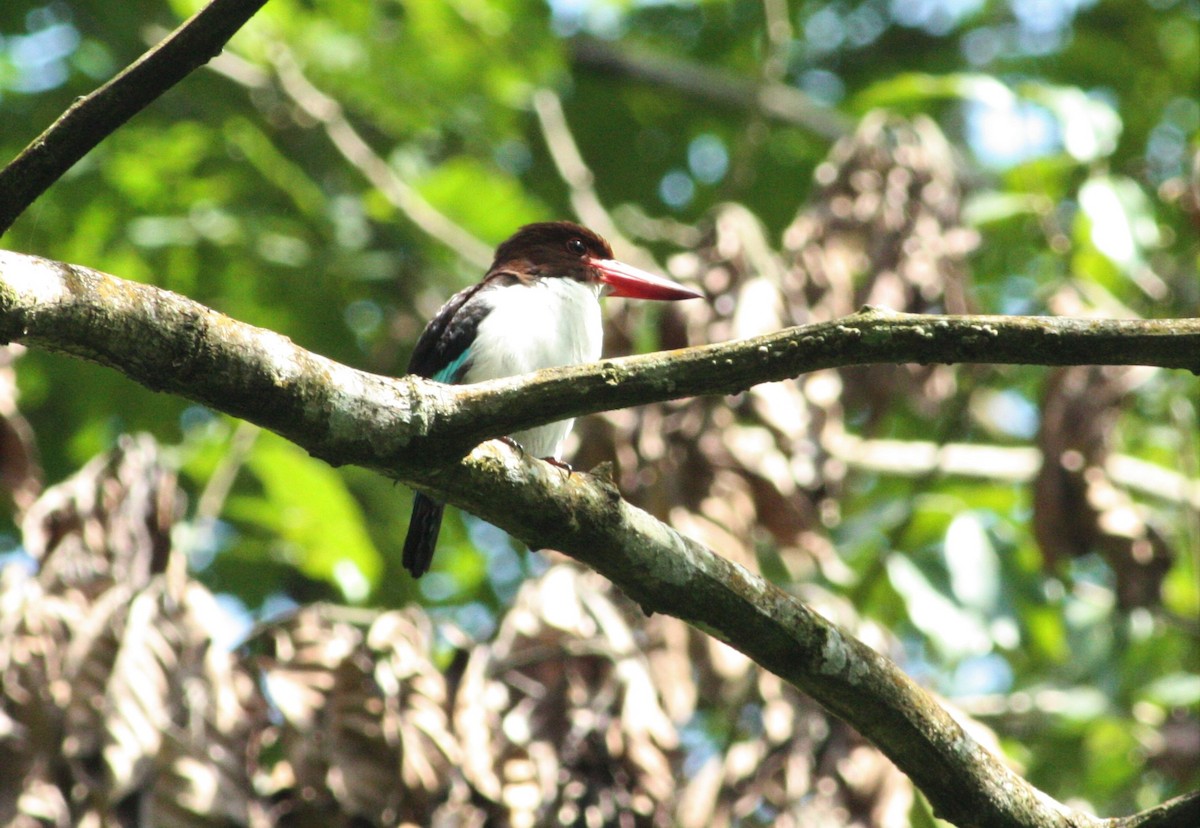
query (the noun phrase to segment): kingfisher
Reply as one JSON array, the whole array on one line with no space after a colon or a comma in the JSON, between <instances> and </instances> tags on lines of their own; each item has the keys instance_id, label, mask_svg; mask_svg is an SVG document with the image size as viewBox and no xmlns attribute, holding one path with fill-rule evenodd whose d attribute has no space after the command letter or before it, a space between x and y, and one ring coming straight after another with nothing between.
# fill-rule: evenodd
<instances>
[{"instance_id":1,"label":"kingfisher","mask_svg":"<svg viewBox=\"0 0 1200 828\"><path fill-rule=\"evenodd\" d=\"M594 361L600 358L603 333L599 301L604 295L655 300L678 300L702 297L700 292L614 259L610 245L597 233L572 222L549 222L524 225L498 247L492 264L482 280L450 297L428 324L415 346L408 368L409 373L450 384L474 383L532 372L540 369ZM432 562L445 504L417 492L403 552L403 565L415 578L425 574ZM569 419L508 435L527 453L561 465L562 446L574 423Z\"/></svg>"}]
</instances>

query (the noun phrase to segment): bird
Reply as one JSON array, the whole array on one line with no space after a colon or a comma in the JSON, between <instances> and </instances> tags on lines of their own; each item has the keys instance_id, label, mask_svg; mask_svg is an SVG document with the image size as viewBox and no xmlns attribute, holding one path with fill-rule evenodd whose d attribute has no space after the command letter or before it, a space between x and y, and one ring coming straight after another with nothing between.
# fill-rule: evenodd
<instances>
[{"instance_id":1,"label":"bird","mask_svg":"<svg viewBox=\"0 0 1200 828\"><path fill-rule=\"evenodd\" d=\"M526 224L497 247L493 262L481 281L453 295L430 321L415 345L407 372L447 384L469 384L532 372L540 369L596 361L601 355L603 332L599 300L605 295L665 301L702 298L701 292L614 259L610 244L595 232L569 221ZM420 491L415 496L401 562L414 578L422 577L432 563L445 505ZM561 465L562 448L574 422L569 419L508 435L527 453Z\"/></svg>"}]
</instances>

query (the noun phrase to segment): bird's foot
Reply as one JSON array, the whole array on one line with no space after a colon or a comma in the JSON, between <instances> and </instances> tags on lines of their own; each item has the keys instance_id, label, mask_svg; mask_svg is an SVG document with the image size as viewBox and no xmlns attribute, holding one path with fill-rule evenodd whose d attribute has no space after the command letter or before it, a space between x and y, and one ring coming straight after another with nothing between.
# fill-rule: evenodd
<instances>
[{"instance_id":1,"label":"bird's foot","mask_svg":"<svg viewBox=\"0 0 1200 828\"><path fill-rule=\"evenodd\" d=\"M497 438L502 442L508 445L519 453L524 454L526 453L524 447L517 441L511 437L507 436Z\"/></svg>"}]
</instances>

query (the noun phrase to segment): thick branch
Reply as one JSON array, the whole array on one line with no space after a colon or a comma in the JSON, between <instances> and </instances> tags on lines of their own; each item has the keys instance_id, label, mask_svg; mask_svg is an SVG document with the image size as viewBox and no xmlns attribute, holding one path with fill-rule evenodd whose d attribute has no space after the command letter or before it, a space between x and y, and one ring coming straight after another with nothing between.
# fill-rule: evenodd
<instances>
[{"instance_id":1,"label":"thick branch","mask_svg":"<svg viewBox=\"0 0 1200 828\"><path fill-rule=\"evenodd\" d=\"M1200 371L1200 319L1144 321L1025 317L907 315L872 309L838 321L786 329L756 338L575 366L464 387L447 386L412 377L394 379L360 372L305 351L278 334L241 324L179 295L84 268L0 250L0 337L71 353L117 369L153 389L182 395L276 431L330 462L386 469L411 483L429 484L433 461L458 459L483 440L570 417L682 397L738 393L758 383L782 380L819 369L874 363L955 362L1055 365L1082 364L1136 364Z\"/></svg>"},{"instance_id":2,"label":"thick branch","mask_svg":"<svg viewBox=\"0 0 1200 828\"><path fill-rule=\"evenodd\" d=\"M0 251L0 337L74 354L115 368L152 388L178 393L276 431L331 462L361 464L413 483L502 527L531 546L559 548L600 571L648 610L676 615L722 639L802 689L881 748L926 794L940 815L962 826L1083 826L1104 824L1046 798L970 738L951 716L890 662L777 588L695 543L624 501L605 474L573 474L523 457L501 442L485 442L459 463L431 465L429 447L445 451L475 439L566 416L702 393L727 393L817 368L877 361L966 361L1053 364L1106 362L1200 369L1200 320L1101 323L1089 320L981 317L911 317L872 311L835 323L798 328L751 340L545 372L535 378L457 389L408 378L392 379L365 374L305 351L278 334L244 325L175 294L83 268Z\"/></svg>"},{"instance_id":3,"label":"thick branch","mask_svg":"<svg viewBox=\"0 0 1200 828\"><path fill-rule=\"evenodd\" d=\"M0 237L4 234L24 209L102 140L190 73L220 52L229 38L253 16L267 0L213 0L210 4L188 19L163 41L94 92L75 101L58 120L35 139L0 173Z\"/></svg>"},{"instance_id":4,"label":"thick branch","mask_svg":"<svg viewBox=\"0 0 1200 828\"><path fill-rule=\"evenodd\" d=\"M450 501L501 527L533 548L551 547L570 555L609 578L647 611L673 615L724 641L805 692L832 713L848 722L880 749L923 791L941 817L959 826L1087 826L1103 824L1047 798L969 736L948 712L889 660L770 583L691 540L623 500L603 469L587 474L566 474L546 464L526 463L506 444L493 440L478 447L463 463L448 470L440 482L453 494Z\"/></svg>"},{"instance_id":5,"label":"thick branch","mask_svg":"<svg viewBox=\"0 0 1200 828\"><path fill-rule=\"evenodd\" d=\"M86 359L116 369L152 390L174 393L268 428L334 464L356 463L378 469L390 468L402 479L423 464L413 461L417 428L412 422L422 405L438 411L452 408L447 386L426 385L432 393L422 395L412 380L374 376L339 364L298 347L285 336L237 322L183 296L151 286L131 282L85 268L0 250L0 341L19 341ZM375 423L365 431L358 431L361 422Z\"/></svg>"},{"instance_id":6,"label":"thick branch","mask_svg":"<svg viewBox=\"0 0 1200 828\"><path fill-rule=\"evenodd\" d=\"M1111 820L1108 828L1193 828L1200 823L1200 791L1194 791L1166 802L1159 806L1131 816Z\"/></svg>"},{"instance_id":7,"label":"thick branch","mask_svg":"<svg viewBox=\"0 0 1200 828\"><path fill-rule=\"evenodd\" d=\"M853 316L829 322L790 328L754 338L539 372L534 379L517 377L455 389L461 407L447 414L446 432L465 435L471 445L493 436L568 417L684 397L741 393L756 384L782 380L821 369L880 363L971 363L1045 365L1144 365L1184 369L1200 374L1200 319L1106 320L1055 317L915 315L868 307Z\"/></svg>"}]
</instances>

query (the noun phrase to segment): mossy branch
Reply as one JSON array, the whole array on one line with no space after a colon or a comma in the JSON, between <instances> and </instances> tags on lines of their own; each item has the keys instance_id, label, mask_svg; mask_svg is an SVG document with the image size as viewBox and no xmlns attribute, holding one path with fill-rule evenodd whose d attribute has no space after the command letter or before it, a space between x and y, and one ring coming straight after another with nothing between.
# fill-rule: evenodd
<instances>
[{"instance_id":1,"label":"mossy branch","mask_svg":"<svg viewBox=\"0 0 1200 828\"><path fill-rule=\"evenodd\" d=\"M1073 811L1036 790L969 736L947 711L885 658L779 589L626 503L604 472L567 474L487 438L561 418L700 394L726 394L818 369L867 363L968 362L1041 364L1139 364L1200 371L1200 319L1144 321L1011 317L910 316L871 308L836 322L793 328L753 339L595 363L463 388L367 374L310 353L277 333L242 324L176 294L73 265L0 251L0 339L69 353L116 369L152 389L175 393L271 429L331 463L364 465L435 494L501 527L534 548L555 547L603 573L647 610L675 615L728 643L807 693L876 744L921 788L939 815L959 825L1011 826L1171 825L1173 817L1195 814L1195 796L1119 821L1102 820Z\"/></svg>"}]
</instances>

